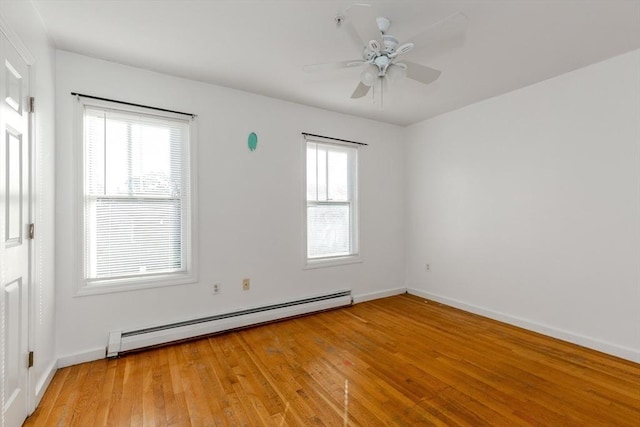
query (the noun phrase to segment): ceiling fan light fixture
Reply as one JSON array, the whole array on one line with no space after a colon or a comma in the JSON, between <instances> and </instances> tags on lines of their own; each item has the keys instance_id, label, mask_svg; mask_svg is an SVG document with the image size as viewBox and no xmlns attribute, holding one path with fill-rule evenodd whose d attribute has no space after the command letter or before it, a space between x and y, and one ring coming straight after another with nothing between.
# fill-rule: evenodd
<instances>
[{"instance_id":1,"label":"ceiling fan light fixture","mask_svg":"<svg viewBox=\"0 0 640 427\"><path fill-rule=\"evenodd\" d=\"M391 83L396 83L401 80L405 78L407 73L405 67L399 66L396 64L391 64L387 69L386 75L387 75Z\"/></svg>"},{"instance_id":2,"label":"ceiling fan light fixture","mask_svg":"<svg viewBox=\"0 0 640 427\"><path fill-rule=\"evenodd\" d=\"M388 18L384 17L377 17L376 20L377 25L380 32L384 34L389 30L391 23L391 22Z\"/></svg>"},{"instance_id":3,"label":"ceiling fan light fixture","mask_svg":"<svg viewBox=\"0 0 640 427\"><path fill-rule=\"evenodd\" d=\"M360 75L360 79L363 84L367 86L372 86L375 82L379 75L379 70L377 66L372 64L370 64L364 68Z\"/></svg>"}]
</instances>

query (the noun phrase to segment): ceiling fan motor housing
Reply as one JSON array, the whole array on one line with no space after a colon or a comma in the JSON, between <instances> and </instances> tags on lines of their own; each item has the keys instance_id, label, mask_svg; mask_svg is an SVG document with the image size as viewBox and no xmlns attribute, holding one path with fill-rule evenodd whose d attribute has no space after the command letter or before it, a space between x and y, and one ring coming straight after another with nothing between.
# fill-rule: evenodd
<instances>
[{"instance_id":1,"label":"ceiling fan motor housing","mask_svg":"<svg viewBox=\"0 0 640 427\"><path fill-rule=\"evenodd\" d=\"M370 62L378 68L378 75L382 77L386 74L387 68L392 64L393 60L389 55L394 53L399 43L395 37L390 35L384 35L382 36L384 47L377 51L369 46L364 47L363 57L365 61Z\"/></svg>"},{"instance_id":2,"label":"ceiling fan motor housing","mask_svg":"<svg viewBox=\"0 0 640 427\"><path fill-rule=\"evenodd\" d=\"M379 70L379 76L384 76L388 67L390 66L392 61L391 60L387 55L383 54L381 54L374 59L373 64L377 66Z\"/></svg>"}]
</instances>

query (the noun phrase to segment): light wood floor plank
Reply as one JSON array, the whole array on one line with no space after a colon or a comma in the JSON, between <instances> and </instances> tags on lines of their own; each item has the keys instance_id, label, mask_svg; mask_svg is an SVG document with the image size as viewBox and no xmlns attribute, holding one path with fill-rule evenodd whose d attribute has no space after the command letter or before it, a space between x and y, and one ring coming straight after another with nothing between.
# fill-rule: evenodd
<instances>
[{"instance_id":1,"label":"light wood floor plank","mask_svg":"<svg viewBox=\"0 0 640 427\"><path fill-rule=\"evenodd\" d=\"M412 296L402 295L304 317L279 322L107 360L102 360L59 370L34 414L26 421L25 426L335 426L432 426L640 426L640 365Z\"/></svg>"}]
</instances>

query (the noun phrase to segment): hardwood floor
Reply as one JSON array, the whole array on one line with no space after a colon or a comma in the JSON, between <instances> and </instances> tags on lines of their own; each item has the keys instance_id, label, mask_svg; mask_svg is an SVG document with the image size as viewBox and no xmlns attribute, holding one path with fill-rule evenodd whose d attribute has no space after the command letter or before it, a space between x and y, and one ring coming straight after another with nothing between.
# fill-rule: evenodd
<instances>
[{"instance_id":1,"label":"hardwood floor","mask_svg":"<svg viewBox=\"0 0 640 427\"><path fill-rule=\"evenodd\" d=\"M640 365L519 329L416 297L403 295L364 303L347 308L294 319L130 355L118 359L97 361L58 370L36 413L27 420L25 426L205 426L214 425L299 426L388 425L409 426L436 425L507 426L530 425L557 426L640 426Z\"/></svg>"}]
</instances>

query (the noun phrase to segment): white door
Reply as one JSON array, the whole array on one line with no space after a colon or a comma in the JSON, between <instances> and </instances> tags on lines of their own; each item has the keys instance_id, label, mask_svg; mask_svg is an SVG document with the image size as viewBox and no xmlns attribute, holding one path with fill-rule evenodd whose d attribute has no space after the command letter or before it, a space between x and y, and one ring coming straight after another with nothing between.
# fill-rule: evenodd
<instances>
[{"instance_id":1,"label":"white door","mask_svg":"<svg viewBox=\"0 0 640 427\"><path fill-rule=\"evenodd\" d=\"M4 334L3 346L4 380L2 397L4 426L9 427L20 426L28 414L28 318L29 274L30 159L29 110L28 106L29 96L28 66L5 36L0 32L0 118L2 162L0 169L0 193L4 195L3 213L0 217L5 220L1 223L3 252L2 257L2 295Z\"/></svg>"}]
</instances>

